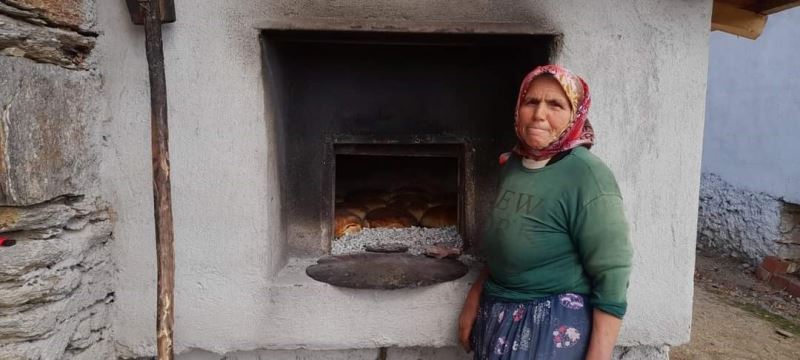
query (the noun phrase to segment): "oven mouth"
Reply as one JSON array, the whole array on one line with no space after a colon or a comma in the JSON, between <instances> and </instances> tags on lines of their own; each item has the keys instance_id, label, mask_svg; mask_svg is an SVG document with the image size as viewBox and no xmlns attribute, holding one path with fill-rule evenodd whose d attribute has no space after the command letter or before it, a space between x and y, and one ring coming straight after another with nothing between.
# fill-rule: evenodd
<instances>
[{"instance_id":1,"label":"oven mouth","mask_svg":"<svg viewBox=\"0 0 800 360\"><path fill-rule=\"evenodd\" d=\"M387 137L336 135L328 140L327 170L329 182L326 187L322 219L329 219L328 241L330 241L329 254L338 255L364 251L364 247L381 248L405 245L410 253L417 255L424 253L426 246L438 244L463 250L466 219L460 215L466 212L466 185L470 158L465 154L466 140L449 136L425 135L398 137Z\"/></svg>"},{"instance_id":2,"label":"oven mouth","mask_svg":"<svg viewBox=\"0 0 800 360\"><path fill-rule=\"evenodd\" d=\"M269 136L276 152L282 238L288 257L344 256L355 252L380 251L390 256L400 254L423 256L429 246L433 257L455 256L459 253L479 256L477 243L491 206L478 206L494 202L499 171L496 157L514 146L513 111L520 79L535 66L548 63L559 42L557 34L536 34L505 24L487 27L473 24L476 31L469 27L454 29L450 32L422 31L350 31L341 27L304 29L278 27L263 30L261 36L267 110L274 122ZM339 241L370 233L370 238L349 247ZM437 206L449 207L427 217L439 222L422 221L428 211ZM370 216L369 211L386 208ZM408 232L418 241L409 241ZM337 227L337 212L342 223Z\"/></svg>"},{"instance_id":3,"label":"oven mouth","mask_svg":"<svg viewBox=\"0 0 800 360\"><path fill-rule=\"evenodd\" d=\"M338 134L326 139L325 176L321 219L329 219L323 232L327 234L329 256L321 258L318 263L307 268L307 274L317 280L344 287L376 289L393 289L423 286L456 279L467 273L467 267L457 259L463 252L467 243L463 236L467 220L463 215L466 211L467 177L472 167L467 139L446 135L416 135L388 137Z\"/></svg>"}]
</instances>

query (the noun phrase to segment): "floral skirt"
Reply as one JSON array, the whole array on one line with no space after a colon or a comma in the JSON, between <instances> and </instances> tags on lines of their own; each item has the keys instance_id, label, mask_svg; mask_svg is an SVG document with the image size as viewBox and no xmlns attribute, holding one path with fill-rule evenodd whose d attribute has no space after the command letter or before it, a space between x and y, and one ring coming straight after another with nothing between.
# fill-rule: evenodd
<instances>
[{"instance_id":1,"label":"floral skirt","mask_svg":"<svg viewBox=\"0 0 800 360\"><path fill-rule=\"evenodd\" d=\"M588 346L592 320L592 310L588 303L588 298L580 294L567 293L521 302L513 302L489 296L482 296L479 311L471 335L472 346L475 360L551 360L584 359Z\"/></svg>"}]
</instances>

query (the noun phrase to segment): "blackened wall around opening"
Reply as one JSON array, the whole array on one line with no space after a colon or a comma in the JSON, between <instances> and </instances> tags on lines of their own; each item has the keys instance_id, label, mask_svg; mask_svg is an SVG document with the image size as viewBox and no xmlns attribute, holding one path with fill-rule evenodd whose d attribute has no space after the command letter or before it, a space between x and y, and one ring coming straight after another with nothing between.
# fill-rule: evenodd
<instances>
[{"instance_id":1,"label":"blackened wall around opening","mask_svg":"<svg viewBox=\"0 0 800 360\"><path fill-rule=\"evenodd\" d=\"M446 136L461 139L472 156L473 171L468 180L466 195L474 206L472 213L464 214L472 225L465 235L468 242L479 241L479 230L495 196L498 155L514 146L513 111L520 79L532 68L548 61L554 37L526 35L430 34L402 34L354 32L264 31L262 39L266 86L276 125L283 210L290 250L295 254L319 255L326 251L329 234L323 234L324 208L333 204L320 203L335 173L326 170L333 138L352 135L360 138L401 139Z\"/></svg>"}]
</instances>

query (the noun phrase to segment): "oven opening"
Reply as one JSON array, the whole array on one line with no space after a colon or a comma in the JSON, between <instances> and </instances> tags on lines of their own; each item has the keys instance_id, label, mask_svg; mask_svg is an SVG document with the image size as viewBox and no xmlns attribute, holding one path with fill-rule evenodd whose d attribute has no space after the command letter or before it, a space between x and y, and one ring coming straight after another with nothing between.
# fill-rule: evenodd
<instances>
[{"instance_id":1,"label":"oven opening","mask_svg":"<svg viewBox=\"0 0 800 360\"><path fill-rule=\"evenodd\" d=\"M286 236L281 238L290 257L318 257L317 263L306 270L312 278L339 286L388 289L429 285L458 278L465 273L464 256L479 256L481 230L496 194L499 154L507 151L517 142L512 130L514 106L520 79L534 66L547 63L558 45L556 35L517 33L422 33L272 29L262 31L265 88L269 113L274 120L272 136L280 189L281 219Z\"/></svg>"},{"instance_id":2,"label":"oven opening","mask_svg":"<svg viewBox=\"0 0 800 360\"><path fill-rule=\"evenodd\" d=\"M407 252L413 255L428 254L432 256L443 251L450 256L458 256L464 248L462 221L459 216L459 199L464 192L459 178L460 160L458 156L458 146L409 146L400 148L359 146L338 146L335 162L334 213L331 254L336 255L367 251L376 252Z\"/></svg>"}]
</instances>

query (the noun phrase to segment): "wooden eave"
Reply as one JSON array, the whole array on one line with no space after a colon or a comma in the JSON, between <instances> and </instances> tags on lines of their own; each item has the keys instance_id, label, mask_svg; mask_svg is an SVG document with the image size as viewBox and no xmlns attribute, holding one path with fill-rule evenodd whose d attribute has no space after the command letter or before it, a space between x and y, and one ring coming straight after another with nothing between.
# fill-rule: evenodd
<instances>
[{"instance_id":1,"label":"wooden eave","mask_svg":"<svg viewBox=\"0 0 800 360\"><path fill-rule=\"evenodd\" d=\"M763 29L766 24L768 15L774 14L800 5L800 1L796 0L714 0L713 6L711 30L718 30L745 37L751 39L755 39L762 33Z\"/></svg>"}]
</instances>

